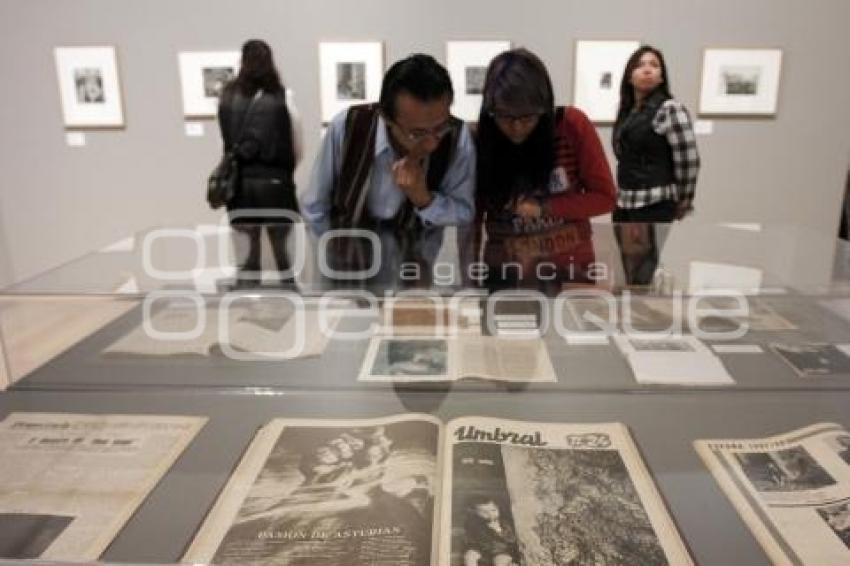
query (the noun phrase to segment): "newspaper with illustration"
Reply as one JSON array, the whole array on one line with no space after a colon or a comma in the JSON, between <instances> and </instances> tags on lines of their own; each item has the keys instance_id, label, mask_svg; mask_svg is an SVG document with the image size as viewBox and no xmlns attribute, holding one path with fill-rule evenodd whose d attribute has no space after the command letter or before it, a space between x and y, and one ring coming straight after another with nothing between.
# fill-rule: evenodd
<instances>
[{"instance_id":1,"label":"newspaper with illustration","mask_svg":"<svg viewBox=\"0 0 850 566\"><path fill-rule=\"evenodd\" d=\"M408 414L368 420L274 420L259 431L183 558L183 562L244 565L289 564L332 566L408 566L488 564L551 566L563 564L692 564L692 560L628 432L624 425L536 423L473 417L457 419L444 425L430 415Z\"/></svg>"},{"instance_id":2,"label":"newspaper with illustration","mask_svg":"<svg viewBox=\"0 0 850 566\"><path fill-rule=\"evenodd\" d=\"M35 413L13 413L0 423L0 558L75 561L96 561L144 499L204 425L207 419L201 417L146 415L98 415Z\"/></svg>"},{"instance_id":3,"label":"newspaper with illustration","mask_svg":"<svg viewBox=\"0 0 850 566\"><path fill-rule=\"evenodd\" d=\"M723 490L774 563L784 565L816 564L822 566L850 564L850 433L838 424L820 423L774 437L751 439L698 440L693 444Z\"/></svg>"}]
</instances>

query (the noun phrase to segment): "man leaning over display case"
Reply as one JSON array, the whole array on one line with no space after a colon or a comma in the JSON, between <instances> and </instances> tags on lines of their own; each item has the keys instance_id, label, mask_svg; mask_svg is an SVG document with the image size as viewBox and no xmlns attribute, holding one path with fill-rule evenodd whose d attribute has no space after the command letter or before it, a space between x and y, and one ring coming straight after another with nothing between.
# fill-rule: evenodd
<instances>
[{"instance_id":1,"label":"man leaning over display case","mask_svg":"<svg viewBox=\"0 0 850 566\"><path fill-rule=\"evenodd\" d=\"M334 228L389 229L395 231L404 231L426 226L456 225L469 223L474 215L475 151L467 126L448 112L454 96L447 70L429 55L414 54L393 64L384 77L379 103L355 105L339 113L330 123L316 160L309 184L299 197L302 214L317 235Z\"/></svg>"}]
</instances>

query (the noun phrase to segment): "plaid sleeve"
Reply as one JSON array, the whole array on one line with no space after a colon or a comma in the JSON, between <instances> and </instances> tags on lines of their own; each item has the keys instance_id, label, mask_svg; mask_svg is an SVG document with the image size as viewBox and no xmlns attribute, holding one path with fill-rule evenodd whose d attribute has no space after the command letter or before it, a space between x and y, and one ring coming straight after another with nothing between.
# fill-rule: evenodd
<instances>
[{"instance_id":1,"label":"plaid sleeve","mask_svg":"<svg viewBox=\"0 0 850 566\"><path fill-rule=\"evenodd\" d=\"M676 186L677 200L686 204L686 208L690 208L695 195L695 190L700 164L700 160L691 120L687 109L680 103L672 99L665 102L659 110L653 121L653 129L660 135L664 135L671 146Z\"/></svg>"}]
</instances>

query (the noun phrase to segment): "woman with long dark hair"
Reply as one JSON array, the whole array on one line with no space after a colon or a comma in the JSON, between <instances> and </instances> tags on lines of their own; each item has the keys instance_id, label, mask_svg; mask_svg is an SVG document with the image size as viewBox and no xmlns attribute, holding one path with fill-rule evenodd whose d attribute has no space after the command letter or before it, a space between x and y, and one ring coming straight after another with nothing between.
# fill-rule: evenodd
<instances>
[{"instance_id":1,"label":"woman with long dark hair","mask_svg":"<svg viewBox=\"0 0 850 566\"><path fill-rule=\"evenodd\" d=\"M615 187L603 149L594 127L585 114L575 107L556 107L550 78L544 65L537 56L525 49L514 49L500 54L491 61L486 75L478 127L477 217L486 230L485 262L494 267L498 264L517 263L523 267L520 279L588 282L587 267L593 260L589 218L610 212L615 206ZM515 274L492 268L488 285L506 286ZM543 274L538 270L541 263L547 264Z\"/></svg>"},{"instance_id":2,"label":"woman with long dark hair","mask_svg":"<svg viewBox=\"0 0 850 566\"><path fill-rule=\"evenodd\" d=\"M241 66L237 77L224 88L220 101L218 116L225 152L234 150L240 165L241 181L236 196L227 206L233 228L238 268L238 285L258 285L261 279L260 242L262 229L265 224L279 273L291 268L285 244L291 220L281 216L281 211L298 211L295 195L294 170L300 155L300 129L292 112L291 93L285 89L274 63L272 51L268 44L261 40L254 39L246 42L242 48Z\"/></svg>"},{"instance_id":3,"label":"woman with long dark hair","mask_svg":"<svg viewBox=\"0 0 850 566\"><path fill-rule=\"evenodd\" d=\"M615 222L668 222L681 218L691 210L700 162L690 117L686 108L672 96L666 65L662 53L654 47L642 46L631 55L627 63L620 87L620 104L613 132L613 147L617 159L618 205L613 217Z\"/></svg>"},{"instance_id":4,"label":"woman with long dark hair","mask_svg":"<svg viewBox=\"0 0 850 566\"><path fill-rule=\"evenodd\" d=\"M616 235L620 245L626 284L647 285L653 281L658 267L661 248L670 222L681 219L693 209L693 202L700 161L690 117L686 108L672 97L667 69L662 53L654 47L642 46L631 55L626 65L620 87L620 103L612 137L614 151L617 159L618 200L613 219L617 224Z\"/></svg>"}]
</instances>

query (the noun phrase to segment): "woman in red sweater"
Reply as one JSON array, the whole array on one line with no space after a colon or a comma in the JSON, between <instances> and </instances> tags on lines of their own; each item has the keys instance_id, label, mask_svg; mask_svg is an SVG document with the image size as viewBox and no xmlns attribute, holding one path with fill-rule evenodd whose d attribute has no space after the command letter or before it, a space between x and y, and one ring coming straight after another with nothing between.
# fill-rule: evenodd
<instances>
[{"instance_id":1,"label":"woman in red sweater","mask_svg":"<svg viewBox=\"0 0 850 566\"><path fill-rule=\"evenodd\" d=\"M616 204L616 188L601 143L593 125L582 111L574 107L555 107L553 91L547 70L538 57L523 48L500 53L490 64L486 76L478 127L477 234L483 226L487 238L483 259L490 267L487 283L490 288L508 287L531 282L537 287L551 288L549 282L562 283L568 282L595 283L591 267L594 259L589 218L612 211ZM515 266L506 264L520 264L523 268L519 274Z\"/></svg>"}]
</instances>

